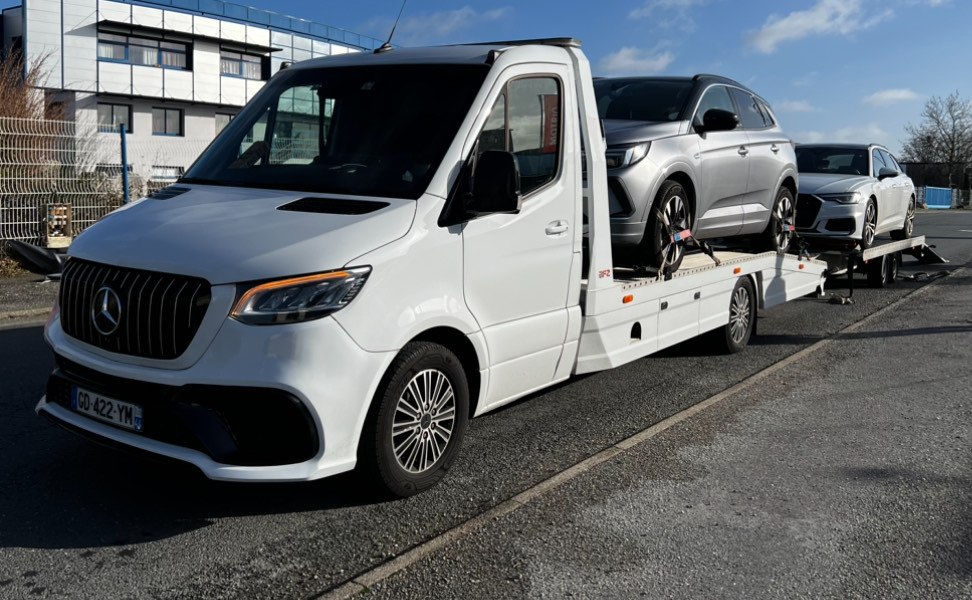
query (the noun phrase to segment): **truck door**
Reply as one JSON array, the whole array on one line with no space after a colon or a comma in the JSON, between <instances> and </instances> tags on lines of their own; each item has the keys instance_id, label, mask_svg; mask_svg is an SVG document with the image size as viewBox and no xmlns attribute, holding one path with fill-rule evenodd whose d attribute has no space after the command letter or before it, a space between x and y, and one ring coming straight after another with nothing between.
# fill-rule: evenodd
<instances>
[{"instance_id":1,"label":"truck door","mask_svg":"<svg viewBox=\"0 0 972 600\"><path fill-rule=\"evenodd\" d=\"M552 381L565 341L568 320L567 311L575 216L574 180L571 161L565 161L560 115L564 114L566 73L552 66L550 75L514 75L493 91L492 111L472 150L480 155L487 150L505 150L515 154L520 169L522 206L518 214L494 214L469 221L463 229L464 259L464 292L467 305L481 326L488 348L490 374L485 406L534 390Z\"/></svg>"}]
</instances>

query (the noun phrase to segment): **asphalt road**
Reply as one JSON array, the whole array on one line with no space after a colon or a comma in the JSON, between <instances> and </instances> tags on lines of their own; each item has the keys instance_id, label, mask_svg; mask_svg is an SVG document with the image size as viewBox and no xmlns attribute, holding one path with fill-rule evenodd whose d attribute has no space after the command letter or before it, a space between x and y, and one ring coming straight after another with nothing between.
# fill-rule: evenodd
<instances>
[{"instance_id":1,"label":"asphalt road","mask_svg":"<svg viewBox=\"0 0 972 600\"><path fill-rule=\"evenodd\" d=\"M691 342L611 371L580 378L472 422L458 464L440 486L405 501L376 503L357 491L350 475L304 484L227 484L207 481L185 467L151 462L103 448L69 434L32 413L52 363L39 326L0 329L0 454L0 598L315 598L498 505L551 476L823 339L823 348L719 404L612 459L426 557L370 589L381 597L749 597L972 597L972 553L969 377L966 371L972 327L968 273L932 281L903 281L882 290L857 287L854 304L839 306L807 297L767 311L759 320L759 335L740 356L713 356L702 342ZM953 263L939 266L904 265L902 275L950 270L972 261L972 212L920 213L917 228ZM899 300L897 304L854 331L835 338L836 333Z\"/></svg>"}]
</instances>

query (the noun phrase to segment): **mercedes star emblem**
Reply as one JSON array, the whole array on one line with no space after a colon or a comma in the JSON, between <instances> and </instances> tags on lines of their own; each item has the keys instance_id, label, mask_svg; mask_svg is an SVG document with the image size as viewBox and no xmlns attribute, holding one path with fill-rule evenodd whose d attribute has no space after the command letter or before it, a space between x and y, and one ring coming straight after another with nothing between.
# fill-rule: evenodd
<instances>
[{"instance_id":1,"label":"mercedes star emblem","mask_svg":"<svg viewBox=\"0 0 972 600\"><path fill-rule=\"evenodd\" d=\"M121 302L117 293L107 285L99 289L94 295L91 314L92 321L96 330L103 335L107 336L115 332L119 326L121 318L122 308Z\"/></svg>"}]
</instances>

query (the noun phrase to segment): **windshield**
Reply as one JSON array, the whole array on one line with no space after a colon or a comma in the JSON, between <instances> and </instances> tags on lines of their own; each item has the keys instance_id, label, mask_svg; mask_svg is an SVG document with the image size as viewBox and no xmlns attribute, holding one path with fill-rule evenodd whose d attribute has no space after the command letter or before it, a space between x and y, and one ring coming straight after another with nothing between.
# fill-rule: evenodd
<instances>
[{"instance_id":1,"label":"windshield","mask_svg":"<svg viewBox=\"0 0 972 600\"><path fill-rule=\"evenodd\" d=\"M834 147L797 146L796 151L798 171L802 173L819 173L857 175L865 175L869 174L867 150L865 149Z\"/></svg>"},{"instance_id":2,"label":"windshield","mask_svg":"<svg viewBox=\"0 0 972 600\"><path fill-rule=\"evenodd\" d=\"M388 65L382 66L297 69L280 73L240 113L189 170L182 182L417 199L426 189L489 69L478 65Z\"/></svg>"},{"instance_id":3,"label":"windshield","mask_svg":"<svg viewBox=\"0 0 972 600\"><path fill-rule=\"evenodd\" d=\"M669 122L678 120L687 101L693 85L691 81L638 79L603 79L593 82L599 117L603 119L613 119L652 122Z\"/></svg>"}]
</instances>

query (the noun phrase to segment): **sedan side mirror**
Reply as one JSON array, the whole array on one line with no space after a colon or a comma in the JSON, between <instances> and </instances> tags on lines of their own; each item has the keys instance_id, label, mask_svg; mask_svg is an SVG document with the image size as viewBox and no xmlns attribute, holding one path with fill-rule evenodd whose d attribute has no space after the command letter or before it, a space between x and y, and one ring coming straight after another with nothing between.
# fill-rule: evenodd
<instances>
[{"instance_id":1,"label":"sedan side mirror","mask_svg":"<svg viewBox=\"0 0 972 600\"><path fill-rule=\"evenodd\" d=\"M739 116L730 111L715 108L709 110L704 113L702 126L695 129L700 133L715 131L730 131L735 129L739 126L740 122Z\"/></svg>"},{"instance_id":2,"label":"sedan side mirror","mask_svg":"<svg viewBox=\"0 0 972 600\"><path fill-rule=\"evenodd\" d=\"M465 208L468 215L474 217L500 213L519 213L521 201L520 192L520 176L517 160L513 153L501 151L486 151L479 157L473 181L472 193L465 198Z\"/></svg>"},{"instance_id":3,"label":"sedan side mirror","mask_svg":"<svg viewBox=\"0 0 972 600\"><path fill-rule=\"evenodd\" d=\"M883 167L879 170L878 177L879 180L883 180L887 178L896 177L901 174L898 171L887 167Z\"/></svg>"}]
</instances>

